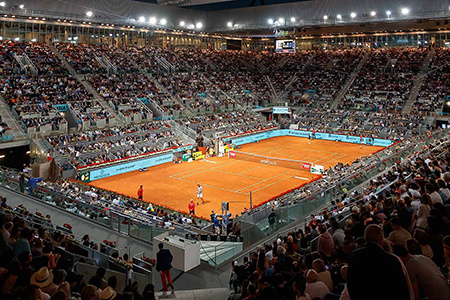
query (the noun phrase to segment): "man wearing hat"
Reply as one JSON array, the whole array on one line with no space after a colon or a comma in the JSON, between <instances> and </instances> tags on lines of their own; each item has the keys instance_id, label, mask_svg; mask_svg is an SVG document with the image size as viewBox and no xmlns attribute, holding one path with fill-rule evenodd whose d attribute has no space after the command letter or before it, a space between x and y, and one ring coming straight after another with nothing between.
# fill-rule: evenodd
<instances>
[{"instance_id":1,"label":"man wearing hat","mask_svg":"<svg viewBox=\"0 0 450 300\"><path fill-rule=\"evenodd\" d=\"M102 291L101 295L101 299L104 300L114 300L116 298L117 294L117 293L113 288L108 286Z\"/></svg>"},{"instance_id":2,"label":"man wearing hat","mask_svg":"<svg viewBox=\"0 0 450 300\"><path fill-rule=\"evenodd\" d=\"M41 294L41 299L44 300L49 300L50 296L42 291L44 289L52 283L53 279L53 273L49 271L47 267L43 267L40 269L31 276L30 283L39 287L39 290Z\"/></svg>"}]
</instances>

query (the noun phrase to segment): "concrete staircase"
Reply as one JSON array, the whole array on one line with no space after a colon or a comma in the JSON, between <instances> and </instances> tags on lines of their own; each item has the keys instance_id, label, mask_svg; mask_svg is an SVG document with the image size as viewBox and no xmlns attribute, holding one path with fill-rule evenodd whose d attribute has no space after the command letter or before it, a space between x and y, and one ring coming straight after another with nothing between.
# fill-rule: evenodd
<instances>
[{"instance_id":1,"label":"concrete staircase","mask_svg":"<svg viewBox=\"0 0 450 300\"><path fill-rule=\"evenodd\" d=\"M278 97L275 89L269 76L267 75L264 76L267 83L271 90L272 95L273 99L272 103L276 103L277 102L279 98Z\"/></svg>"},{"instance_id":2,"label":"concrete staircase","mask_svg":"<svg viewBox=\"0 0 450 300\"><path fill-rule=\"evenodd\" d=\"M115 120L115 125L121 125L126 123L122 118L103 98L91 84L85 79L84 75L78 74L73 68L66 60L57 49L52 46L54 45L49 44L49 47L55 55L59 58L63 65L69 72L73 76L93 95L93 100L98 101L103 108L110 114L110 121L113 117Z\"/></svg>"},{"instance_id":3,"label":"concrete staircase","mask_svg":"<svg viewBox=\"0 0 450 300\"><path fill-rule=\"evenodd\" d=\"M201 245L200 250L200 259L210 264L210 265L215 266L220 264L243 250L243 242L234 242L212 241L199 241L200 245Z\"/></svg>"},{"instance_id":4,"label":"concrete staircase","mask_svg":"<svg viewBox=\"0 0 450 300\"><path fill-rule=\"evenodd\" d=\"M425 58L421 67L421 69L415 78L413 83L413 87L411 89L409 97L403 108L402 113L405 114L409 114L412 110L413 103L416 101L419 92L423 83L424 78L426 77L429 69L430 64L434 56L434 50L433 50L428 53L428 54L426 58Z\"/></svg>"},{"instance_id":5,"label":"concrete staircase","mask_svg":"<svg viewBox=\"0 0 450 300\"><path fill-rule=\"evenodd\" d=\"M23 138L27 137L24 129L22 126L21 121L15 118L10 108L3 97L0 94L0 113L4 122L7 124L10 129L10 133L6 132L7 135L12 135L14 139Z\"/></svg>"},{"instance_id":6,"label":"concrete staircase","mask_svg":"<svg viewBox=\"0 0 450 300\"><path fill-rule=\"evenodd\" d=\"M302 69L299 73L295 73L286 85L284 89L284 92L280 95L279 96L280 101L284 101L284 100L287 96L289 90L294 83L299 79L299 75L304 72L305 72L307 68L311 65L315 58L317 54L317 52L314 52L308 59L306 63L303 65Z\"/></svg>"},{"instance_id":7,"label":"concrete staircase","mask_svg":"<svg viewBox=\"0 0 450 300\"><path fill-rule=\"evenodd\" d=\"M277 70L280 70L286 65L290 58L289 56L285 56L282 60L281 59L275 67Z\"/></svg>"},{"instance_id":8,"label":"concrete staircase","mask_svg":"<svg viewBox=\"0 0 450 300\"><path fill-rule=\"evenodd\" d=\"M370 55L370 52L366 52L364 56L358 64L354 71L351 73L350 77L345 84L338 93L335 98L331 105L331 108L336 109L341 101L344 97L347 92L352 85L362 68L366 63Z\"/></svg>"},{"instance_id":9,"label":"concrete staircase","mask_svg":"<svg viewBox=\"0 0 450 300\"><path fill-rule=\"evenodd\" d=\"M185 112L187 116L192 116L194 115L192 111L184 105L183 104L178 97L174 96L161 84L158 81L153 75L139 65L134 62L132 62L133 66L137 68L141 74L143 74L147 75L149 79L153 82L158 89L161 90L169 96L171 100L177 103L181 106L186 108Z\"/></svg>"},{"instance_id":10,"label":"concrete staircase","mask_svg":"<svg viewBox=\"0 0 450 300\"><path fill-rule=\"evenodd\" d=\"M205 76L204 75L205 80L209 82L208 83L216 87L217 91L219 91L221 93L234 103L236 108L238 108L240 110L244 110L244 107L237 101L226 92L224 91L216 85Z\"/></svg>"}]
</instances>

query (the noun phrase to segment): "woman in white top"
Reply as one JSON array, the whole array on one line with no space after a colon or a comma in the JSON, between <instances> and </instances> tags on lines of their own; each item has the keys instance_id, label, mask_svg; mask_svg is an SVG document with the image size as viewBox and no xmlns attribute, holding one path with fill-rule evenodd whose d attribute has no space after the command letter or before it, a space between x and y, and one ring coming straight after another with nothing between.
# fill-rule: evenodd
<instances>
[{"instance_id":1,"label":"woman in white top","mask_svg":"<svg viewBox=\"0 0 450 300\"><path fill-rule=\"evenodd\" d=\"M331 276L331 274L325 267L324 261L320 259L315 259L312 264L313 269L318 273L317 280L318 281L322 281L328 288L331 292L333 289L333 282Z\"/></svg>"},{"instance_id":2,"label":"woman in white top","mask_svg":"<svg viewBox=\"0 0 450 300\"><path fill-rule=\"evenodd\" d=\"M423 229L427 228L427 219L430 213L432 206L431 198L429 194L426 193L422 195L421 200L421 204L415 215L414 215L416 219L416 223L415 224L417 228Z\"/></svg>"}]
</instances>

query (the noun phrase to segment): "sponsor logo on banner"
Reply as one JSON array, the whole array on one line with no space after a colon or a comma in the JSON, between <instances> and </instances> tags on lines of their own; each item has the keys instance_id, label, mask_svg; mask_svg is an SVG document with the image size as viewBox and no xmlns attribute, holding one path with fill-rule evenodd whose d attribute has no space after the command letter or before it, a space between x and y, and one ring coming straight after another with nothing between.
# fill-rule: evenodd
<instances>
[{"instance_id":1,"label":"sponsor logo on banner","mask_svg":"<svg viewBox=\"0 0 450 300\"><path fill-rule=\"evenodd\" d=\"M276 165L278 164L274 161L265 160L261 160L260 163L262 163L270 165Z\"/></svg>"},{"instance_id":2,"label":"sponsor logo on banner","mask_svg":"<svg viewBox=\"0 0 450 300\"><path fill-rule=\"evenodd\" d=\"M324 172L324 167L319 165L314 165L316 166L312 166L310 170L311 172L311 173L320 175L321 174Z\"/></svg>"},{"instance_id":3,"label":"sponsor logo on banner","mask_svg":"<svg viewBox=\"0 0 450 300\"><path fill-rule=\"evenodd\" d=\"M234 151L229 151L229 157L236 157L236 152Z\"/></svg>"},{"instance_id":4,"label":"sponsor logo on banner","mask_svg":"<svg viewBox=\"0 0 450 300\"><path fill-rule=\"evenodd\" d=\"M311 164L306 163L302 163L302 168L305 169L309 169L307 170L311 169Z\"/></svg>"}]
</instances>

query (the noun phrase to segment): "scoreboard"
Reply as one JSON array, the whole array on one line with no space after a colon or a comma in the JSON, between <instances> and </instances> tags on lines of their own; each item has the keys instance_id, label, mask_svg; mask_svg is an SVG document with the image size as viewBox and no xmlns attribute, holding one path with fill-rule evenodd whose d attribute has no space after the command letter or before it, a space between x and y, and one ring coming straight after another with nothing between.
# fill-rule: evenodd
<instances>
[{"instance_id":1,"label":"scoreboard","mask_svg":"<svg viewBox=\"0 0 450 300\"><path fill-rule=\"evenodd\" d=\"M295 51L295 40L276 40L275 51L278 53L294 53Z\"/></svg>"}]
</instances>

